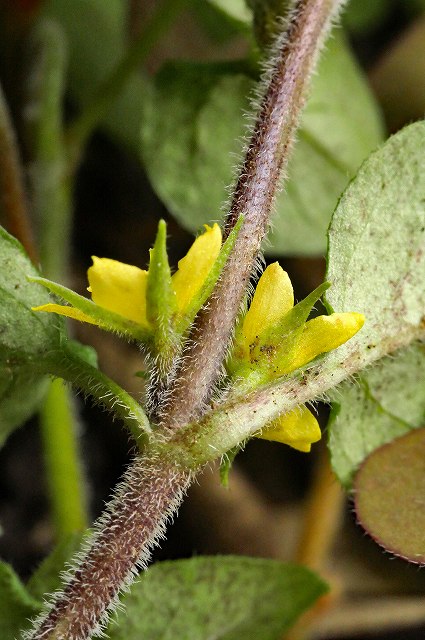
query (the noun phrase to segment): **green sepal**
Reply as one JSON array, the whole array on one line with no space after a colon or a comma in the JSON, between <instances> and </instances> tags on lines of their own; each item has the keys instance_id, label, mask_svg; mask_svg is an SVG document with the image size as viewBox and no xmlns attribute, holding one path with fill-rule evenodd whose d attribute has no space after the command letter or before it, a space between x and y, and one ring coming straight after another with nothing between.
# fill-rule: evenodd
<instances>
[{"instance_id":1,"label":"green sepal","mask_svg":"<svg viewBox=\"0 0 425 640\"><path fill-rule=\"evenodd\" d=\"M67 338L66 341L66 348L68 352L74 353L76 357L88 363L91 367L98 368L98 356L97 352L93 346L89 345L83 344L75 340Z\"/></svg>"},{"instance_id":2,"label":"green sepal","mask_svg":"<svg viewBox=\"0 0 425 640\"><path fill-rule=\"evenodd\" d=\"M245 346L243 342L243 320L239 323L235 340L233 354L227 364L227 368L233 377L237 377L250 382L249 387L255 387L279 376L281 372L289 367L300 340L305 324L314 305L330 286L330 282L324 282L282 317L281 321L260 335L255 343L250 345L249 360L242 356L245 352Z\"/></svg>"},{"instance_id":3,"label":"green sepal","mask_svg":"<svg viewBox=\"0 0 425 640\"><path fill-rule=\"evenodd\" d=\"M173 341L172 328L172 320L177 310L176 297L172 284L171 272L168 260L166 241L166 221L160 220L158 226L157 236L153 247L150 251L150 259L146 294L147 304L147 317L153 328L156 349L160 354Z\"/></svg>"},{"instance_id":4,"label":"green sepal","mask_svg":"<svg viewBox=\"0 0 425 640\"><path fill-rule=\"evenodd\" d=\"M223 487L228 488L229 484L229 476L235 459L237 455L242 449L244 445L237 445L237 446L229 450L226 454L222 456L220 463L219 472L220 482Z\"/></svg>"},{"instance_id":5,"label":"green sepal","mask_svg":"<svg viewBox=\"0 0 425 640\"><path fill-rule=\"evenodd\" d=\"M88 316L102 329L120 334L141 343L148 344L151 342L152 332L148 329L109 310L103 308L96 304L92 301L78 294L64 286L41 277L29 277L27 280L40 284L59 297Z\"/></svg>"},{"instance_id":6,"label":"green sepal","mask_svg":"<svg viewBox=\"0 0 425 640\"><path fill-rule=\"evenodd\" d=\"M296 305L284 316L279 324L273 327L262 336L262 341L266 348L268 344L276 346L275 355L272 362L280 369L285 369L289 364L297 347L306 322L316 302L320 299L327 289L331 286L331 282L325 282L320 285L304 299Z\"/></svg>"},{"instance_id":7,"label":"green sepal","mask_svg":"<svg viewBox=\"0 0 425 640\"><path fill-rule=\"evenodd\" d=\"M199 291L192 299L185 313L181 318L176 327L177 333L182 334L190 327L196 315L211 295L222 272L235 243L242 225L244 217L240 215L235 225L220 250L219 254L202 286Z\"/></svg>"}]
</instances>

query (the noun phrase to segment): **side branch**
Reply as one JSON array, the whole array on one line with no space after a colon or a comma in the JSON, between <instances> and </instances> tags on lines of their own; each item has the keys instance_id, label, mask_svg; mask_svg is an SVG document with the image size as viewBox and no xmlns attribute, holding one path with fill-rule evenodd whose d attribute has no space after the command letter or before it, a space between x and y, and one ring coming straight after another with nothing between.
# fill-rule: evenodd
<instances>
[{"instance_id":1,"label":"side branch","mask_svg":"<svg viewBox=\"0 0 425 640\"><path fill-rule=\"evenodd\" d=\"M227 401L205 415L198 421L180 430L174 437L174 444L186 457L187 463L202 465L216 459L241 442L261 431L266 424L300 405L326 395L329 390L386 356L409 346L413 341L425 341L424 329L412 326L383 342L384 347L366 350L354 340L337 350L328 354L320 361L310 366L304 371L297 371L293 375L283 377L260 387L244 396L230 394Z\"/></svg>"},{"instance_id":2,"label":"side branch","mask_svg":"<svg viewBox=\"0 0 425 640\"><path fill-rule=\"evenodd\" d=\"M172 383L171 398L164 410L164 427L172 431L200 416L218 378L239 309L255 266L261 243L269 225L274 198L279 186L280 172L285 171L311 76L321 47L333 18L341 5L341 0L297 0L288 28L277 40L275 61L265 75L266 88L259 112L235 189L225 228L228 235L240 215L244 216L243 226L216 289L207 306L197 319L186 356Z\"/></svg>"}]
</instances>

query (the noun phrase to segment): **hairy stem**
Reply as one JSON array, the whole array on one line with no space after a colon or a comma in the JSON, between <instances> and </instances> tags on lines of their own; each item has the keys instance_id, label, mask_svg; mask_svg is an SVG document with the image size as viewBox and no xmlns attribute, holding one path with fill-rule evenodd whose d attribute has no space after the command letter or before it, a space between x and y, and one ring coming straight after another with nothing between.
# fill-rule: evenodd
<instances>
[{"instance_id":1,"label":"hairy stem","mask_svg":"<svg viewBox=\"0 0 425 640\"><path fill-rule=\"evenodd\" d=\"M190 481L190 474L171 461L153 457L135 460L124 478L106 512L102 517L93 538L87 542L87 552L85 558L77 567L71 580L67 583L36 631L24 637L33 640L80 640L91 637L93 633L98 633L107 621L108 611L116 604L118 595L126 585L132 582L137 565L145 566L151 548L163 534L166 521L171 517L178 507Z\"/></svg>"},{"instance_id":2,"label":"hairy stem","mask_svg":"<svg viewBox=\"0 0 425 640\"><path fill-rule=\"evenodd\" d=\"M241 398L240 394L229 394L227 400L195 422L176 433L173 440L175 445L180 448L188 463L204 464L217 458L261 430L268 423L302 404L318 398L334 387L383 357L408 346L416 340L424 340L425 336L422 327L410 327L404 331L400 330L397 335L385 341L382 348L365 350L361 341L352 340L338 349L328 354L319 362L310 366L303 372L297 371L291 377L286 376L259 387Z\"/></svg>"},{"instance_id":3,"label":"hairy stem","mask_svg":"<svg viewBox=\"0 0 425 640\"><path fill-rule=\"evenodd\" d=\"M299 0L295 3L287 31L277 38L275 58L265 77L266 90L235 188L225 228L228 235L240 215L244 215L244 222L218 285L206 309L199 315L193 331L187 354L173 382L171 402L167 408L164 426L169 429L176 429L199 416L210 396L220 371L239 309L255 266L261 244L269 225L273 203L279 184L281 174L286 168L310 80L318 54L331 22L341 4L340 0Z\"/></svg>"}]
</instances>

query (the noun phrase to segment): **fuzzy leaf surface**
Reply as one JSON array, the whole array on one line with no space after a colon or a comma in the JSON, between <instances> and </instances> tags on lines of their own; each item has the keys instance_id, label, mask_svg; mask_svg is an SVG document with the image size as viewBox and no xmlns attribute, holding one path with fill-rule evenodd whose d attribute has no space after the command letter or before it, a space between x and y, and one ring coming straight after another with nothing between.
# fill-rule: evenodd
<instances>
[{"instance_id":1,"label":"fuzzy leaf surface","mask_svg":"<svg viewBox=\"0 0 425 640\"><path fill-rule=\"evenodd\" d=\"M347 383L333 391L330 398L340 407L330 429L330 446L334 468L342 483L350 487L355 470L367 455L377 447L412 428L420 426L425 414L425 391L422 383L425 372L425 355L421 346L398 350L423 337L425 309L425 178L423 170L423 146L425 142L425 122L419 122L409 126L391 138L365 162L355 179L344 194L335 212L329 232L329 257L327 277L333 285L326 294L327 303L336 311L354 310L365 314L366 320L363 330L327 359L327 367L340 361L360 363L359 370L389 353L396 352L391 359L384 359L360 375L359 384L352 386Z\"/></svg>"},{"instance_id":2,"label":"fuzzy leaf surface","mask_svg":"<svg viewBox=\"0 0 425 640\"><path fill-rule=\"evenodd\" d=\"M193 640L241 640L277 640L315 600L326 592L326 585L313 573L303 567L268 560L231 556L217 556L158 563L151 567L132 588L131 593L123 598L126 608L125 612L120 612L107 631L111 640L137 640L142 637L152 640L171 640L175 638L189 638Z\"/></svg>"},{"instance_id":3,"label":"fuzzy leaf surface","mask_svg":"<svg viewBox=\"0 0 425 640\"><path fill-rule=\"evenodd\" d=\"M411 348L400 352L395 358L383 360L365 373L360 375L354 384L350 382L345 383L332 392L333 410L329 424L329 443L333 468L342 483L347 489L351 489L356 471L368 455L381 446L417 427L423 426L425 419L425 392L423 382L425 378L425 349L423 345L416 345Z\"/></svg>"},{"instance_id":4,"label":"fuzzy leaf surface","mask_svg":"<svg viewBox=\"0 0 425 640\"><path fill-rule=\"evenodd\" d=\"M147 97L142 127L142 155L153 186L170 211L184 227L192 231L198 229L205 220L216 220L222 216L221 208L226 196L226 186L231 183L235 162L246 123L243 112L250 111L248 97L254 84L241 65L200 65L179 63L166 65L156 77L153 90ZM318 75L314 78L310 99L304 113L296 147L289 165L287 188L278 196L269 251L274 254L319 254L325 251L327 226L338 197L362 161L383 138L378 112L365 83L343 39L338 37L331 39L319 65Z\"/></svg>"},{"instance_id":5,"label":"fuzzy leaf surface","mask_svg":"<svg viewBox=\"0 0 425 640\"><path fill-rule=\"evenodd\" d=\"M423 169L423 146L425 142L425 122L418 122L409 126L390 138L379 150L370 156L343 195L333 217L329 232L329 245L327 279L333 284L326 295L327 303L336 311L356 310L366 316L365 326L344 348L352 351L360 348L370 352L389 353L388 344L382 343L405 331L413 336L420 331L425 312L425 177Z\"/></svg>"},{"instance_id":6,"label":"fuzzy leaf surface","mask_svg":"<svg viewBox=\"0 0 425 640\"><path fill-rule=\"evenodd\" d=\"M54 317L42 317L31 310L32 306L49 301L49 296L43 288L27 280L27 275L34 276L38 275L20 244L4 230L0 228L0 443L2 443L12 429L18 426L36 410L43 396L46 380L40 373L40 363L45 355L59 348L64 323Z\"/></svg>"}]
</instances>

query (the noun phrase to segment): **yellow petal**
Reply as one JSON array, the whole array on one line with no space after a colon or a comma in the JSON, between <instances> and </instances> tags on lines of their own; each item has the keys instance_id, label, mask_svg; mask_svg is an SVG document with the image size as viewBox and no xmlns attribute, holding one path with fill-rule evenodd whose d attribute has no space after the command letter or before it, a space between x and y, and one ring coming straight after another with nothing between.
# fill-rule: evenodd
<instances>
[{"instance_id":1,"label":"yellow petal","mask_svg":"<svg viewBox=\"0 0 425 640\"><path fill-rule=\"evenodd\" d=\"M244 320L242 332L247 345L252 344L261 333L275 324L287 313L291 310L294 304L293 288L288 275L277 262L267 267L259 280L249 309Z\"/></svg>"},{"instance_id":2,"label":"yellow petal","mask_svg":"<svg viewBox=\"0 0 425 640\"><path fill-rule=\"evenodd\" d=\"M146 315L146 300L147 272L137 267L106 258L98 258L93 255L93 266L88 269L89 290L92 295L92 300L101 307L118 314L141 325L148 326Z\"/></svg>"},{"instance_id":3,"label":"yellow petal","mask_svg":"<svg viewBox=\"0 0 425 640\"><path fill-rule=\"evenodd\" d=\"M93 324L98 326L98 322L78 309L71 306L50 303L36 307L32 307L32 311L41 311L54 313L74 319L80 321Z\"/></svg>"},{"instance_id":4,"label":"yellow petal","mask_svg":"<svg viewBox=\"0 0 425 640\"><path fill-rule=\"evenodd\" d=\"M192 299L199 291L214 263L220 251L222 239L221 230L218 224L214 224L212 228L205 224L206 231L201 235L197 237L185 257L180 260L178 264L178 270L172 277L172 284L176 297L178 310L181 312L185 310Z\"/></svg>"},{"instance_id":5,"label":"yellow petal","mask_svg":"<svg viewBox=\"0 0 425 640\"><path fill-rule=\"evenodd\" d=\"M321 439L321 433L319 425L316 419L306 406L302 405L276 419L265 428L259 437L263 439L274 441L286 444L301 451L308 452L311 448L311 444Z\"/></svg>"},{"instance_id":6,"label":"yellow petal","mask_svg":"<svg viewBox=\"0 0 425 640\"><path fill-rule=\"evenodd\" d=\"M306 323L304 329L294 356L289 365L282 373L289 373L313 360L317 355L328 352L340 346L354 336L362 327L365 319L363 314L352 312L335 313L328 316L322 315L311 320Z\"/></svg>"}]
</instances>

